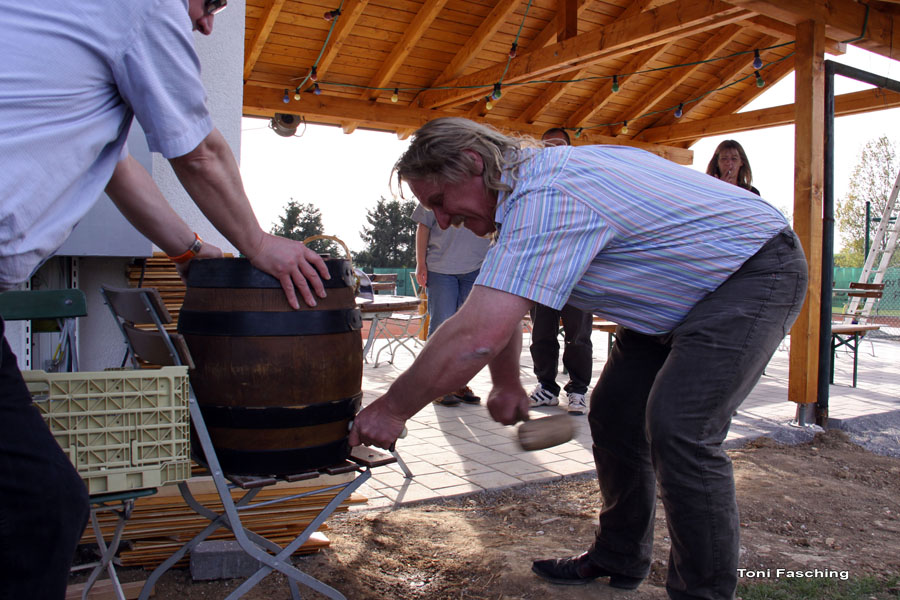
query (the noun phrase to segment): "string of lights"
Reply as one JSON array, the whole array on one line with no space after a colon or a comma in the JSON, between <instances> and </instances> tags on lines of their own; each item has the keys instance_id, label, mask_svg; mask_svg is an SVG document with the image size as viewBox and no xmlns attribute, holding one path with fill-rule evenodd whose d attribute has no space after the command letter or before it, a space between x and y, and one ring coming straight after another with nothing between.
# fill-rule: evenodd
<instances>
[{"instance_id":1,"label":"string of lights","mask_svg":"<svg viewBox=\"0 0 900 600\"><path fill-rule=\"evenodd\" d=\"M676 119L683 117L684 106L698 101L710 94L726 89L754 77L758 88L766 86L761 72L793 55L793 52L766 64L760 56L760 52L784 47L796 43L791 41L751 50L746 50L708 59L608 75L596 75L573 79L538 79L509 83L502 83L511 62L517 56L519 39L529 10L533 0L529 0L516 35L511 45L505 67L498 81L494 83L463 86L378 87L332 81L319 80L317 72L318 66L341 14L343 4L342 0L338 8L324 13L323 18L331 23L328 33L316 60L302 80L294 89L293 99L299 102L302 98L301 91L307 82L313 83L306 90L320 96L323 87L346 88L380 91L392 91L390 99L393 104L399 101L401 92L417 93L436 90L465 90L490 88L491 92L484 97L486 110L491 110L495 101L501 99L503 86L511 87L550 83L575 83L607 79L611 80L611 93L617 93L620 89L621 81L632 76L728 60L742 55L753 54L752 73L696 97L684 100L671 107L645 113L631 119L633 121L657 114L673 111ZM575 136L579 137L586 131L621 125L621 133L628 134L628 121L619 121L578 128L565 128L575 132ZM285 88L282 100L287 105L291 101L290 90Z\"/></svg>"}]
</instances>

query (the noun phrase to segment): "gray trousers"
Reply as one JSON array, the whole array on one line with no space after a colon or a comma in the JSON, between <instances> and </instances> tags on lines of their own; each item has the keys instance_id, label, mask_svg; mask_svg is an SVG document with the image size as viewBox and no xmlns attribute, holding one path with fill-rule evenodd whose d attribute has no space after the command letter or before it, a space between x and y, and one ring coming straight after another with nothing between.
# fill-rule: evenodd
<instances>
[{"instance_id":1,"label":"gray trousers","mask_svg":"<svg viewBox=\"0 0 900 600\"><path fill-rule=\"evenodd\" d=\"M615 346L592 394L589 415L598 480L603 500L595 541L588 553L593 563L611 572L643 578L649 573L658 482L671 540L666 588L671 599L732 600L736 588L739 551L739 523L731 461L722 447L734 412L749 393L799 313L807 286L807 264L799 241L789 228L773 237L731 277L700 301L671 333L660 336L645 335L620 327Z\"/></svg>"}]
</instances>

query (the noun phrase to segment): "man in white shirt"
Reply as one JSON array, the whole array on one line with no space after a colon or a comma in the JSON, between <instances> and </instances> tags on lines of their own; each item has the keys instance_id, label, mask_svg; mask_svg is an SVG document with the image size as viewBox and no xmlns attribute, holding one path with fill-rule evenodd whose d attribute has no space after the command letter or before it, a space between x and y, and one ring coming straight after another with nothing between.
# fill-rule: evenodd
<instances>
[{"instance_id":1,"label":"man in white shirt","mask_svg":"<svg viewBox=\"0 0 900 600\"><path fill-rule=\"evenodd\" d=\"M215 15L228 0L158 0L137 2L42 0L38 2L0 0L0 20L4 25L0 51L4 63L0 87L0 292L22 283L63 243L77 222L89 211L104 189L127 218L186 271L191 259L220 256L219 249L203 242L171 208L145 169L126 153L125 142L133 117L142 124L150 149L165 156L195 203L219 231L259 268L280 280L289 303L299 309L298 294L310 305L326 294L320 277L328 278L323 259L300 243L266 234L259 226L245 193L236 161L220 132L214 127L207 110L192 31L211 34ZM64 598L70 560L86 523L88 507L85 487L33 406L6 338L0 348L0 599Z\"/></svg>"}]
</instances>

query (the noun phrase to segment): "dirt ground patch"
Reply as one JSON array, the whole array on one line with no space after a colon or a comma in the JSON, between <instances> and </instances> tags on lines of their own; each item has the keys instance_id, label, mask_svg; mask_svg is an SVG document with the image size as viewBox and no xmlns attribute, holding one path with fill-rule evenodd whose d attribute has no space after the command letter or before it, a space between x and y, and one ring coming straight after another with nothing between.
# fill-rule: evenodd
<instances>
[{"instance_id":1,"label":"dirt ground patch","mask_svg":"<svg viewBox=\"0 0 900 600\"><path fill-rule=\"evenodd\" d=\"M600 501L595 479L579 477L439 502L419 504L390 511L363 511L334 516L330 521L332 546L316 555L296 559L297 566L355 600L568 599L660 600L666 597L663 585L669 544L662 509L658 510L653 566L649 579L635 592L614 591L601 580L585 586L555 586L541 581L529 571L532 559L580 553L591 543ZM872 454L854 444L839 430L819 434L809 443L788 447L763 437L745 448L729 451L734 463L741 517L742 546L741 567L750 570L809 570L814 568L848 572L850 579L867 576L890 578L900 574L900 459ZM225 597L241 580L193 583L185 570L168 573L158 585L156 598L212 599ZM263 600L291 598L283 577L271 575L244 598ZM302 587L303 598L323 597ZM145 578L147 573L131 571L126 578Z\"/></svg>"}]
</instances>

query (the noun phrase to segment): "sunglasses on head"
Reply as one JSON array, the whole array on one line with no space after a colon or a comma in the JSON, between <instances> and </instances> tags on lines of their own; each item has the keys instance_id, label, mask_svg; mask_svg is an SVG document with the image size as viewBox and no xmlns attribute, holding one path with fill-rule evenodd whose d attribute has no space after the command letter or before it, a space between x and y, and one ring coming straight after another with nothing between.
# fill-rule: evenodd
<instances>
[{"instance_id":1,"label":"sunglasses on head","mask_svg":"<svg viewBox=\"0 0 900 600\"><path fill-rule=\"evenodd\" d=\"M205 9L207 14L214 15L219 13L224 10L227 6L227 0L206 0L205 5Z\"/></svg>"}]
</instances>

